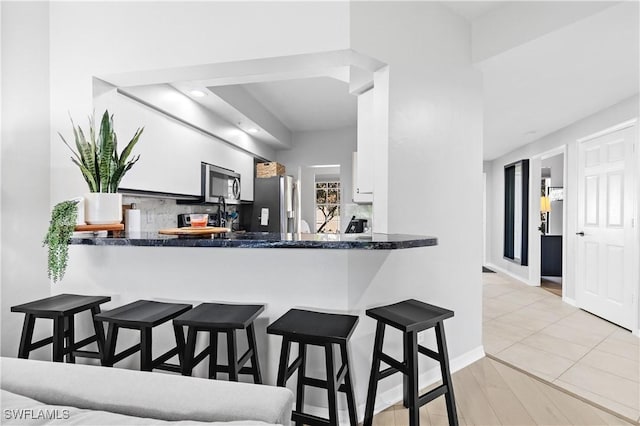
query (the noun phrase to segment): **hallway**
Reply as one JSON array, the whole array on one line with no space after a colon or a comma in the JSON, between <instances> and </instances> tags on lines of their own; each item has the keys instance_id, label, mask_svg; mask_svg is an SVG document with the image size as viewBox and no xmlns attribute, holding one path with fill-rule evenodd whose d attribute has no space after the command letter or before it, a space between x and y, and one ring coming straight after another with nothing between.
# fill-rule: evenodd
<instances>
[{"instance_id":1,"label":"hallway","mask_svg":"<svg viewBox=\"0 0 640 426\"><path fill-rule=\"evenodd\" d=\"M640 421L640 382L639 378L640 348L640 339L623 329L586 312L562 302L561 298L541 288L528 286L501 273L483 273L483 337L485 352L489 355L607 409L622 415L629 420Z\"/></svg>"}]
</instances>

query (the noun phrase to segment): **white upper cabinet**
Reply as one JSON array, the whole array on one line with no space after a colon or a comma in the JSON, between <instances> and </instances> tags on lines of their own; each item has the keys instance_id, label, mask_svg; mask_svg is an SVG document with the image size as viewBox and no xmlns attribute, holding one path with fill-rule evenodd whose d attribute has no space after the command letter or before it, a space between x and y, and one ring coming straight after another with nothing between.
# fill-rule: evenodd
<instances>
[{"instance_id":1,"label":"white upper cabinet","mask_svg":"<svg viewBox=\"0 0 640 426\"><path fill-rule=\"evenodd\" d=\"M374 163L374 105L373 90L370 89L358 96L357 132L357 153L354 153L353 162L353 201L357 203L369 203L373 201Z\"/></svg>"},{"instance_id":2,"label":"white upper cabinet","mask_svg":"<svg viewBox=\"0 0 640 426\"><path fill-rule=\"evenodd\" d=\"M241 175L241 200L253 201L254 160L253 156L215 137L199 131L177 120L170 119L161 113L113 92L96 98L96 110L100 111L107 107L114 116L116 130L120 140L121 149L138 127L144 127L144 131L134 150L134 155L140 155L140 159L120 183L123 188L181 194L201 195L201 161L235 171Z\"/></svg>"}]
</instances>

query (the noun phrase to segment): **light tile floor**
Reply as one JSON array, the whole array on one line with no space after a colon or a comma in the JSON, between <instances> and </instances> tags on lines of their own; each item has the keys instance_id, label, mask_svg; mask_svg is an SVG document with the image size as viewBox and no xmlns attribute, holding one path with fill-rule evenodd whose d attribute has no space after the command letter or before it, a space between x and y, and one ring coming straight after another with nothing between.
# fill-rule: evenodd
<instances>
[{"instance_id":1,"label":"light tile floor","mask_svg":"<svg viewBox=\"0 0 640 426\"><path fill-rule=\"evenodd\" d=\"M595 316L562 302L561 298L538 287L531 287L500 273L483 273L484 292L483 317L484 347L487 354L514 366L605 408L620 414L633 421L640 422L640 339L627 331Z\"/></svg>"}]
</instances>

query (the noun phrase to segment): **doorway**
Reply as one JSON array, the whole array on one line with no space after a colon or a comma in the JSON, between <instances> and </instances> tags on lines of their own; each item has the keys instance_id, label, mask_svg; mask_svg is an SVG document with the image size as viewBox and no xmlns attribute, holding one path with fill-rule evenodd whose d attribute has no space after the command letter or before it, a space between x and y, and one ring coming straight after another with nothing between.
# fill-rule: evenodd
<instances>
[{"instance_id":1,"label":"doorway","mask_svg":"<svg viewBox=\"0 0 640 426\"><path fill-rule=\"evenodd\" d=\"M555 295L562 297L563 277L564 201L564 194L565 156L564 151L547 157L543 157L541 161L540 200L540 247L540 286Z\"/></svg>"}]
</instances>

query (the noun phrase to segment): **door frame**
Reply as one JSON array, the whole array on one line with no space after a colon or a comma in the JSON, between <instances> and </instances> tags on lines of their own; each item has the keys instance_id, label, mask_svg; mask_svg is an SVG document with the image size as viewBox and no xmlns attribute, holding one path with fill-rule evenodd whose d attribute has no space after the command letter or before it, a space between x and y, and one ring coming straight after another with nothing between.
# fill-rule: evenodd
<instances>
[{"instance_id":1,"label":"door frame","mask_svg":"<svg viewBox=\"0 0 640 426\"><path fill-rule=\"evenodd\" d=\"M564 144L531 157L530 176L530 217L534 217L538 220L530 220L529 227L529 240L530 244L529 257L529 280L532 286L540 286L541 274L541 243L539 227L540 207L540 194L541 164L542 160L558 155L563 154L563 185L566 196L573 198L570 194L571 188L568 182L568 153L567 144ZM566 274L567 268L567 245L565 240L567 236L568 216L567 202L563 207L563 218L562 233L563 237L562 252L562 300L567 303L575 305L574 301L566 297L566 290L567 286L573 286L570 274Z\"/></svg>"},{"instance_id":2,"label":"door frame","mask_svg":"<svg viewBox=\"0 0 640 426\"><path fill-rule=\"evenodd\" d=\"M620 130L635 126L636 140L633 146L635 164L632 164L632 179L636 185L634 189L633 212L633 241L631 249L633 252L632 256L637 259L640 255L640 234L639 230L640 210L640 148L639 149L640 139L638 121L638 117L617 124L580 138L575 141L575 149L576 155L579 151L580 144L599 137L607 135ZM632 282L637 282L637 287L633 288L632 295L633 322L631 331L635 335L640 337L640 306L638 302L640 290L640 263L632 271ZM572 275L577 277L578 269L578 262L575 260L572 270ZM576 204L572 213L576 223L578 223L578 211ZM578 171L576 167L576 183ZM573 235L574 243L577 236Z\"/></svg>"}]
</instances>

